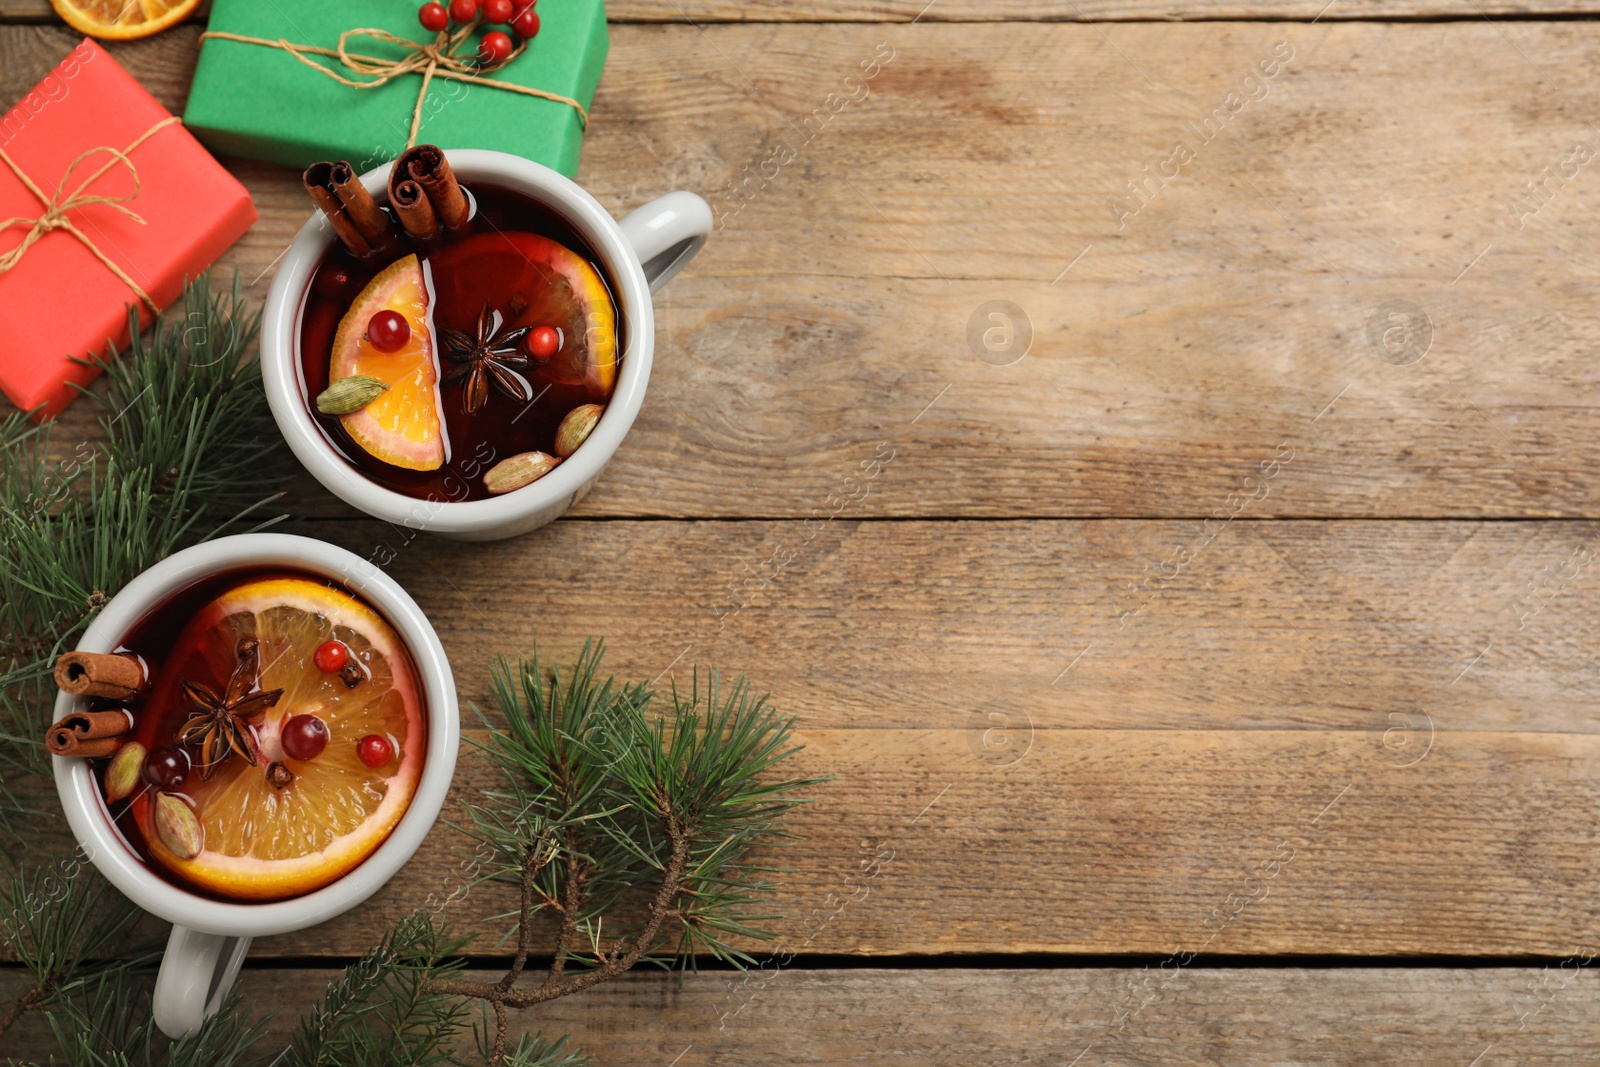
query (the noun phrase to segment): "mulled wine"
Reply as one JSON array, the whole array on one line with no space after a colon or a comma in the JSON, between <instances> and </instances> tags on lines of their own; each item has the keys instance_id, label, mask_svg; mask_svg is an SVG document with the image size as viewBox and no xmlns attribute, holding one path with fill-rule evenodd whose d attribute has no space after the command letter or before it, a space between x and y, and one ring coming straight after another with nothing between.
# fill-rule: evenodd
<instances>
[{"instance_id":1,"label":"mulled wine","mask_svg":"<svg viewBox=\"0 0 1600 1067\"><path fill-rule=\"evenodd\" d=\"M543 476L576 451L596 425L614 388L622 344L613 291L597 256L571 223L548 206L518 192L488 183L458 184L439 150L419 145L395 163L386 207L371 202L345 164L320 164L307 171L306 184L340 236L318 264L302 304L298 338L302 395L308 411L328 441L350 465L381 485L413 497L439 501L476 500L516 490Z\"/></svg>"},{"instance_id":2,"label":"mulled wine","mask_svg":"<svg viewBox=\"0 0 1600 1067\"><path fill-rule=\"evenodd\" d=\"M132 628L115 656L76 655L84 675L122 680L128 696L91 698L86 716L127 715L132 728L113 740L93 740L97 781L120 834L150 868L184 889L223 900L264 901L292 898L319 889L354 869L383 843L408 809L421 775L427 743L425 696L415 665L400 636L372 607L336 582L306 573L276 568L215 575L172 594Z\"/></svg>"}]
</instances>

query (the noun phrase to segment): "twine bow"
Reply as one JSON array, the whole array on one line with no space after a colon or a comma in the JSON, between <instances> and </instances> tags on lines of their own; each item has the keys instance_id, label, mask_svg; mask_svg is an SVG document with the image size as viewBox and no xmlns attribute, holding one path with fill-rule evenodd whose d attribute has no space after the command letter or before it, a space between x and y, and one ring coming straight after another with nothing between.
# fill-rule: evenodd
<instances>
[{"instance_id":1,"label":"twine bow","mask_svg":"<svg viewBox=\"0 0 1600 1067\"><path fill-rule=\"evenodd\" d=\"M125 205L139 195L140 181L137 169L128 157L152 135L181 120L175 116L170 116L152 126L121 151L109 146L99 146L83 152L69 164L58 183L54 196L48 197L4 150L0 148L0 159L46 209L39 217L16 216L0 221L0 231L19 225L28 225L30 229L19 244L0 256L0 275L17 266L32 246L50 232L60 230L72 235L97 259L154 311L158 310L152 298L119 266L104 253L69 217L69 213L94 205L104 205L143 225L145 220ZM118 164L126 167L133 180L133 192L124 196L89 194L87 189ZM101 152L112 157L68 194L67 186L79 166Z\"/></svg>"},{"instance_id":2,"label":"twine bow","mask_svg":"<svg viewBox=\"0 0 1600 1067\"><path fill-rule=\"evenodd\" d=\"M380 28L356 28L341 33L337 49L292 43L284 38L268 39L220 31L205 31L200 38L221 39L284 50L300 62L339 83L356 90L376 89L403 75L421 73L422 82L413 111L406 148L415 146L429 84L434 77L541 98L569 106L577 112L581 127L587 129L587 111L579 101L563 95L484 77L474 72L482 69L471 56L458 53L481 21L479 17L454 32L440 31L431 44L413 41ZM368 56L349 51L350 40L359 36L398 47L403 53L399 59ZM313 56L336 58L345 69L369 80L352 79L309 57ZM514 60L527 46L520 43L504 62Z\"/></svg>"}]
</instances>

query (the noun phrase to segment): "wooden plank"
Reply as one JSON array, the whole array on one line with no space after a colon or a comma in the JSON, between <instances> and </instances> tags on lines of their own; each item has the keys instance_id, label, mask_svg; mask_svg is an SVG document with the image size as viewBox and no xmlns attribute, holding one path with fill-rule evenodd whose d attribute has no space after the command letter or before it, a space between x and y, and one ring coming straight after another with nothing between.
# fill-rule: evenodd
<instances>
[{"instance_id":1,"label":"wooden plank","mask_svg":"<svg viewBox=\"0 0 1600 1067\"><path fill-rule=\"evenodd\" d=\"M1042 970L790 970L771 975L702 974L685 977L643 973L511 1016L513 1028L568 1034L602 1065L675 1063L677 1067L915 1063L1002 1063L1016 1067L1061 1067L1081 1055L1077 1066L1358 1063L1372 1065L1467 1064L1493 1046L1484 1064L1512 1062L1548 1067L1586 1061L1600 1038L1596 975L1572 965L1492 968L1252 969L1191 967L1164 977L1157 967ZM281 1009L261 1047L276 1049L335 971L247 969L240 981L254 1011ZM55 1049L38 1016L27 1016L8 1037L18 1055L44 1058ZM9 1002L24 986L16 978L0 979L0 997Z\"/></svg>"},{"instance_id":2,"label":"wooden plank","mask_svg":"<svg viewBox=\"0 0 1600 1067\"><path fill-rule=\"evenodd\" d=\"M440 631L464 701L488 702L484 673L491 651L544 646L560 660L573 657L587 634L608 635L614 671L651 678L673 663L710 663L757 678L809 729L921 730L964 725L970 712L1000 697L1042 729L1382 731L1391 712L1434 714L1447 730L1590 732L1600 687L1588 650L1600 646L1595 531L1574 523L1304 522L1237 523L1209 529L1183 522L858 523L840 519L827 524L565 522L513 541L471 546L415 537L375 524L312 524L305 529L380 564L410 590Z\"/></svg>"},{"instance_id":3,"label":"wooden plank","mask_svg":"<svg viewBox=\"0 0 1600 1067\"><path fill-rule=\"evenodd\" d=\"M1600 736L1593 732L1595 608L1583 534L1569 523L1260 523L1230 527L1142 607L1122 591L1146 560L1161 560L1189 531L1184 523L835 523L739 612L720 616L721 583L760 569L793 530L784 523L579 522L490 546L397 542L387 570L412 592L441 633L465 702L485 707L489 658L541 646L551 663L568 662L586 634L606 634L619 676L686 681L693 663L749 673L798 723L805 749L792 771L835 776L794 821L805 840L771 857L791 870L777 899L784 945L797 952L864 954L1055 952L1559 955L1595 933L1594 860L1600 814ZM438 826L401 878L356 912L311 931L261 942L261 955L358 954L391 921L456 886L464 839ZM303 529L366 554L390 535L375 524L333 523ZM477 754L464 749L455 796L474 796L494 780ZM505 910L506 897L485 887L451 912L464 922ZM1553 575L1520 615L1501 602L1549 564ZM883 848L895 855L866 886L859 872Z\"/></svg>"},{"instance_id":4,"label":"wooden plank","mask_svg":"<svg viewBox=\"0 0 1600 1067\"><path fill-rule=\"evenodd\" d=\"M1010 733L1011 748L984 759L985 728L967 709L951 710L952 729L802 729L794 772L836 777L793 822L804 841L765 856L790 870L774 900L783 951L879 956L1024 952L1137 953L1564 955L1595 933L1594 864L1600 797L1600 740L1589 734L1439 732L1421 762L1399 768L1365 731L1035 729L1023 759L1002 764L1027 736ZM386 924L459 885L464 839L439 827L398 882L360 908L311 932L274 938L260 947L262 955L352 954L374 941ZM486 886L449 910L466 924L514 908L510 894ZM457 796L471 796L496 781L471 755L457 771ZM490 924L472 951L493 954L498 922ZM877 859L877 876L861 873Z\"/></svg>"},{"instance_id":5,"label":"wooden plank","mask_svg":"<svg viewBox=\"0 0 1600 1067\"><path fill-rule=\"evenodd\" d=\"M1297 458L1249 512L1256 516L1595 516L1600 455L1587 338L1600 324L1582 265L1593 260L1593 183L1557 176L1600 93L1585 74L1600 28L1589 22L1486 24L1194 24L864 27L618 26L580 178L619 211L676 185L706 193L726 221L699 261L660 297L658 361L651 393L629 442L582 509L593 516L804 516L819 508L886 441L898 460L851 509L861 516L1202 516L1219 510L1283 446ZM263 292L272 262L308 212L290 174L240 162L264 219L226 258ZM1033 323L1031 354L1003 368L968 347L966 329L987 300L1016 302ZM171 106L182 104L195 30L179 30L117 52ZM0 86L15 97L71 37L43 26L0 28ZM1223 107L1280 40L1296 57L1205 145L1189 125ZM896 50L861 100L829 118L826 102L883 40ZM1390 301L1410 301L1431 322L1431 347L1392 351L1404 334ZM1201 146L1180 177L1157 190L1155 174L1180 139ZM1543 181L1548 207L1518 217L1510 206L1529 182ZM1137 207L1132 181L1145 181L1149 204L1120 222L1109 201ZM763 185L758 167L788 149L796 159ZM1472 77L1434 77L1440 54ZM749 200L729 190L745 173Z\"/></svg>"},{"instance_id":6,"label":"wooden plank","mask_svg":"<svg viewBox=\"0 0 1600 1067\"><path fill-rule=\"evenodd\" d=\"M869 3L828 0L803 5L787 4L779 0L613 0L607 6L608 18L615 23L859 22L1098 21L1256 19L1333 20L1556 15L1595 11L1593 0L1371 0L1226 0L1178 3L1174 0L993 0L875 0ZM0 0L0 22L39 22L55 20L49 0Z\"/></svg>"}]
</instances>

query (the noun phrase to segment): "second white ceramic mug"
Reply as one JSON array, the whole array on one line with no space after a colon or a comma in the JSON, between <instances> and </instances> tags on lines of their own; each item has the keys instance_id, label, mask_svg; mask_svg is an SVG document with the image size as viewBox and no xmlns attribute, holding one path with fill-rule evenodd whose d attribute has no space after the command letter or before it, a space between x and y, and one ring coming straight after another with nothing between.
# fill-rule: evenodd
<instances>
[{"instance_id":1,"label":"second white ceramic mug","mask_svg":"<svg viewBox=\"0 0 1600 1067\"><path fill-rule=\"evenodd\" d=\"M152 1000L155 1021L163 1032L174 1038L197 1028L221 1004L234 980L253 937L295 932L342 914L379 890L411 857L439 816L451 783L459 747L459 711L452 674L442 644L421 609L392 578L344 549L308 538L279 534L245 534L206 542L173 554L133 579L92 621L77 647L86 652L112 652L136 623L176 592L227 571L284 568L334 579L365 600L394 627L413 657L427 706L428 740L423 771L411 803L393 831L365 861L333 883L300 897L267 903L225 901L193 894L155 873L119 835L87 760L53 756L56 783L66 817L83 853L114 886L145 910L173 924ZM63 691L55 704L56 720L81 708L82 700Z\"/></svg>"},{"instance_id":2,"label":"second white ceramic mug","mask_svg":"<svg viewBox=\"0 0 1600 1067\"><path fill-rule=\"evenodd\" d=\"M452 149L444 152L463 186L482 180L526 195L558 212L594 250L613 285L626 350L622 353L616 386L603 416L581 448L551 472L530 485L502 496L470 501L419 500L379 485L351 466L328 441L307 410L298 347L301 317L314 270L335 236L320 212L308 221L285 254L267 299L261 331L261 362L266 395L280 430L302 464L329 490L359 510L394 524L467 540L500 539L537 528L560 516L583 496L622 443L642 404L653 359L654 327L651 296L689 261L714 229L710 207L694 193L675 191L645 205L618 222L585 190L558 172L520 157L488 150ZM364 173L362 183L382 199L392 164Z\"/></svg>"}]
</instances>

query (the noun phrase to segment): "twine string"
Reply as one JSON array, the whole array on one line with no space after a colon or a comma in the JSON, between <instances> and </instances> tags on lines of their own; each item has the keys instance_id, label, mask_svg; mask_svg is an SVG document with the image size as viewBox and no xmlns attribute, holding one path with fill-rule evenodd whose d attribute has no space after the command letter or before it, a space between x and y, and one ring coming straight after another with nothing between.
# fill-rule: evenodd
<instances>
[{"instance_id":1,"label":"twine string","mask_svg":"<svg viewBox=\"0 0 1600 1067\"><path fill-rule=\"evenodd\" d=\"M60 178L53 196L48 196L4 150L0 148L0 159L45 209L39 216L18 215L0 221L0 232L20 224L30 227L19 244L0 256L0 275L18 266L32 246L49 233L58 230L71 234L102 264L154 311L158 310L152 298L116 263L107 256L69 217L69 213L102 204L144 226L145 220L125 205L139 196L141 186L138 172L129 155L157 132L181 120L175 116L170 116L151 127L122 150L103 145L88 149L72 160ZM133 192L122 196L90 194L86 190L118 164L126 168L133 181ZM67 187L79 167L98 154L110 156L103 164L68 193Z\"/></svg>"},{"instance_id":2,"label":"twine string","mask_svg":"<svg viewBox=\"0 0 1600 1067\"><path fill-rule=\"evenodd\" d=\"M416 143L428 88L434 77L475 85L481 85L563 104L576 110L581 128L587 129L588 113L580 102L568 96L485 77L476 72L480 69L472 57L459 52L481 20L476 19L453 32L441 30L432 42L417 42L380 28L357 28L341 32L336 49L293 43L284 38L270 39L207 29L200 38L221 39L282 50L301 63L347 87L358 90L376 89L402 76L417 73L423 78L413 111L406 148L412 148ZM400 58L382 58L350 51L350 42L359 37L400 48ZM337 59L344 69L363 78L352 78L317 60L313 56ZM524 42L511 53L506 62L516 58L526 47Z\"/></svg>"}]
</instances>

